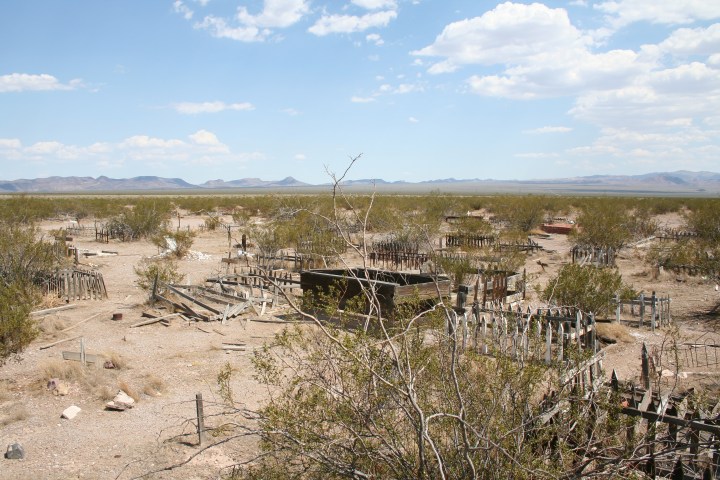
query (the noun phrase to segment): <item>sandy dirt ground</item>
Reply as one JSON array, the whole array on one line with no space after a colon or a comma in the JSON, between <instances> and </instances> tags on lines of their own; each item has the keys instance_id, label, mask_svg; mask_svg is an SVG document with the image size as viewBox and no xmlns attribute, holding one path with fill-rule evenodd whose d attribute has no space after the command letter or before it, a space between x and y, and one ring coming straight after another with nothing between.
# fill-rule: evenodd
<instances>
[{"instance_id":1,"label":"sandy dirt ground","mask_svg":"<svg viewBox=\"0 0 720 480\"><path fill-rule=\"evenodd\" d=\"M195 394L202 393L208 412L214 412L213 402L221 404L216 375L229 363L234 371L231 383L237 402L252 408L260 406L267 393L252 377L251 350L260 347L284 326L280 323L249 322L247 314L222 325L171 319L169 327L158 323L130 329L147 309L147 293L136 286L135 266L144 258L159 254L157 247L147 242L98 244L93 237L76 237L72 243L85 252L114 251L117 255L80 257L83 264L96 268L103 274L109 299L74 301L75 307L40 318L43 334L26 350L19 361L11 361L0 368L0 447L19 442L27 452L24 460L0 459L0 479L133 479L183 461L199 451L193 425L187 422L195 418ZM622 250L617 263L624 278L638 290L671 296L673 320L683 341L718 343L717 325L700 314L720 300L714 281L662 272L657 279L642 260L646 246ZM217 447L195 458L180 470L160 471L143 478L219 479L220 469L250 456L255 447L251 439ZM657 350L667 339L668 329L627 328L631 341L606 346L605 371L617 370L620 379L639 379L641 342ZM197 253L179 262L186 283L201 284L205 278L226 271L219 260L229 252L226 231L200 232L191 248ZM563 235L537 240L546 250L528 257L526 264L530 285L543 285L570 257L571 243ZM63 360L62 351L79 351L79 338L40 350L41 346L74 336L83 336L87 353L115 359L119 368L107 369L94 365L81 369L78 362ZM700 384L718 390L718 365L684 369L683 375L663 377L665 382L677 382L680 388ZM134 408L124 411L107 411L104 406L122 386L138 399ZM45 385L61 371L69 376L67 395L53 395ZM246 351L223 351L222 342L246 342ZM72 404L82 409L74 419L61 419L61 413ZM181 227L201 225L202 219L191 217L181 219ZM62 227L63 222L48 222L42 226L47 230ZM268 319L285 312L277 306L263 318ZM671 216L661 219L669 225L680 220ZM527 304L538 306L531 293ZM123 314L121 320L111 319L117 313ZM222 436L209 438L210 442L221 440ZM536 261L549 264L543 269ZM209 427L216 420L208 418Z\"/></svg>"}]
</instances>

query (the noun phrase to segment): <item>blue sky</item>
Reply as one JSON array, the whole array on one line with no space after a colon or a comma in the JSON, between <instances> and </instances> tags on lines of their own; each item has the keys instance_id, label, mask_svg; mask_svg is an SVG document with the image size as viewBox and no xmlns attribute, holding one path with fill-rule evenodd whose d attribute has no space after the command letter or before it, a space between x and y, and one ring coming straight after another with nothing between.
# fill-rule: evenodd
<instances>
[{"instance_id":1,"label":"blue sky","mask_svg":"<svg viewBox=\"0 0 720 480\"><path fill-rule=\"evenodd\" d=\"M0 180L63 175L126 177L145 175L180 177L190 182L251 177L273 180L291 176L311 184L328 181L326 170L342 171L351 157L363 154L349 177L415 181L443 178L537 179L604 174L634 174L685 169L720 171L720 2L707 0L612 0L530 3L469 0L132 0L116 1L6 0L0 3Z\"/></svg>"}]
</instances>

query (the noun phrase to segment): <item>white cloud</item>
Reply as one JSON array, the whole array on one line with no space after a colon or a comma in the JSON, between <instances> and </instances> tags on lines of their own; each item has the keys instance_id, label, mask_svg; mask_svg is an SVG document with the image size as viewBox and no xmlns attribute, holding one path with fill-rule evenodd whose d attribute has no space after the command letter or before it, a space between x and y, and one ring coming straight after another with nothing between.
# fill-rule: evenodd
<instances>
[{"instance_id":1,"label":"white cloud","mask_svg":"<svg viewBox=\"0 0 720 480\"><path fill-rule=\"evenodd\" d=\"M709 0L676 0L668 1L646 0L618 0L604 2L594 5L595 8L607 14L608 19L616 29L636 22L645 21L658 24L688 24L698 20L711 20L720 17L720 2Z\"/></svg>"},{"instance_id":2,"label":"white cloud","mask_svg":"<svg viewBox=\"0 0 720 480\"><path fill-rule=\"evenodd\" d=\"M287 109L283 109L282 112L290 116L296 116L300 115L301 112L293 108L285 108Z\"/></svg>"},{"instance_id":3,"label":"white cloud","mask_svg":"<svg viewBox=\"0 0 720 480\"><path fill-rule=\"evenodd\" d=\"M140 149L171 149L181 147L185 145L184 141L173 139L167 140L158 138L154 138L146 135L137 135L128 138L119 144L119 148Z\"/></svg>"},{"instance_id":4,"label":"white cloud","mask_svg":"<svg viewBox=\"0 0 720 480\"><path fill-rule=\"evenodd\" d=\"M240 23L249 26L276 28L286 28L298 22L303 16L309 12L309 6L305 0L265 0L262 12L256 15L250 14L246 7L238 7L237 18Z\"/></svg>"},{"instance_id":5,"label":"white cloud","mask_svg":"<svg viewBox=\"0 0 720 480\"><path fill-rule=\"evenodd\" d=\"M706 28L682 28L675 31L666 39L657 45L660 51L676 55L713 55L720 51L720 24L716 23Z\"/></svg>"},{"instance_id":6,"label":"white cloud","mask_svg":"<svg viewBox=\"0 0 720 480\"><path fill-rule=\"evenodd\" d=\"M300 153L294 155L294 159L297 161L305 161L307 158L308 157L304 154Z\"/></svg>"},{"instance_id":7,"label":"white cloud","mask_svg":"<svg viewBox=\"0 0 720 480\"><path fill-rule=\"evenodd\" d=\"M175 0L173 3L173 8L175 12L183 16L184 19L189 20L193 18L194 12L181 0Z\"/></svg>"},{"instance_id":8,"label":"white cloud","mask_svg":"<svg viewBox=\"0 0 720 480\"><path fill-rule=\"evenodd\" d=\"M412 123L419 123L419 120L416 118L412 116L411 115L408 119L409 122Z\"/></svg>"},{"instance_id":9,"label":"white cloud","mask_svg":"<svg viewBox=\"0 0 720 480\"><path fill-rule=\"evenodd\" d=\"M572 131L573 129L569 127L557 126L545 126L536 129L528 130L524 131L524 133L536 134L557 133L567 133Z\"/></svg>"},{"instance_id":10,"label":"white cloud","mask_svg":"<svg viewBox=\"0 0 720 480\"><path fill-rule=\"evenodd\" d=\"M384 44L384 41L380 35L375 33L371 33L373 34L369 34L366 36L366 40L368 43L372 43L376 45L376 46L380 46Z\"/></svg>"},{"instance_id":11,"label":"white cloud","mask_svg":"<svg viewBox=\"0 0 720 480\"><path fill-rule=\"evenodd\" d=\"M56 77L48 74L35 74L14 73L0 76L0 93L31 91L44 91L73 90L82 87L82 80L75 79L66 84L61 83Z\"/></svg>"},{"instance_id":12,"label":"white cloud","mask_svg":"<svg viewBox=\"0 0 720 480\"><path fill-rule=\"evenodd\" d=\"M193 28L208 30L213 37L230 39L245 42L259 42L267 39L274 33L273 29L289 27L301 20L310 10L307 0L264 0L262 12L252 15L245 6L238 7L236 15L230 19L209 15L205 17L202 21L195 24Z\"/></svg>"},{"instance_id":13,"label":"white cloud","mask_svg":"<svg viewBox=\"0 0 720 480\"><path fill-rule=\"evenodd\" d=\"M213 37L220 38L226 38L238 41L247 42L253 42L262 41L270 34L270 30L262 31L256 27L252 26L231 27L224 19L210 15L205 17L202 22L199 22L194 25L194 28L208 30Z\"/></svg>"},{"instance_id":14,"label":"white cloud","mask_svg":"<svg viewBox=\"0 0 720 480\"><path fill-rule=\"evenodd\" d=\"M449 24L430 46L411 52L415 56L446 57L431 67L430 73L453 72L463 65L475 65L514 64L526 61L530 58L570 49L582 50L591 42L591 38L585 36L571 24L566 11L560 8L552 9L537 3L529 5L507 3L500 5L479 17L467 19Z\"/></svg>"},{"instance_id":15,"label":"white cloud","mask_svg":"<svg viewBox=\"0 0 720 480\"><path fill-rule=\"evenodd\" d=\"M211 145L215 146L220 144L217 136L213 133L206 130L200 130L188 136L193 143L200 145Z\"/></svg>"},{"instance_id":16,"label":"white cloud","mask_svg":"<svg viewBox=\"0 0 720 480\"><path fill-rule=\"evenodd\" d=\"M22 144L20 140L18 139L0 138L0 149L16 150L21 148Z\"/></svg>"},{"instance_id":17,"label":"white cloud","mask_svg":"<svg viewBox=\"0 0 720 480\"><path fill-rule=\"evenodd\" d=\"M324 15L312 26L307 31L318 36L323 36L334 33L351 33L363 31L376 27L384 27L388 25L390 21L397 17L397 12L393 10L388 10L379 12L369 13L361 16L343 15Z\"/></svg>"},{"instance_id":18,"label":"white cloud","mask_svg":"<svg viewBox=\"0 0 720 480\"><path fill-rule=\"evenodd\" d=\"M363 8L371 10L384 9L393 9L397 8L396 0L351 0L351 4L352 3Z\"/></svg>"},{"instance_id":19,"label":"white cloud","mask_svg":"<svg viewBox=\"0 0 720 480\"><path fill-rule=\"evenodd\" d=\"M216 113L228 110L237 111L246 111L253 110L254 106L249 102L226 104L220 101L213 102L202 102L198 103L188 102L183 102L171 105L178 113L187 114Z\"/></svg>"}]
</instances>

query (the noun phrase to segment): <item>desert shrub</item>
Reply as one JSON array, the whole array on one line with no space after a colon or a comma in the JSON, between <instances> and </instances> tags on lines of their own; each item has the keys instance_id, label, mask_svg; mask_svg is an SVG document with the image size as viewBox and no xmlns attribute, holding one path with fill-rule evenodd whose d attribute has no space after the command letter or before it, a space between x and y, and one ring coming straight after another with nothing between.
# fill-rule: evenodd
<instances>
[{"instance_id":1,"label":"desert shrub","mask_svg":"<svg viewBox=\"0 0 720 480\"><path fill-rule=\"evenodd\" d=\"M715 243L720 242L720 201L713 199L709 199L694 206L687 216L687 226L696 232L701 240Z\"/></svg>"},{"instance_id":2,"label":"desert shrub","mask_svg":"<svg viewBox=\"0 0 720 480\"><path fill-rule=\"evenodd\" d=\"M10 357L20 354L40 333L36 323L29 315L33 308L39 301L39 297L35 291L24 284L13 283L9 284L2 282L0 286L0 365Z\"/></svg>"},{"instance_id":3,"label":"desert shrub","mask_svg":"<svg viewBox=\"0 0 720 480\"><path fill-rule=\"evenodd\" d=\"M221 224L221 219L219 216L215 215L209 215L206 219L205 217L204 224L205 228L209 231L215 231Z\"/></svg>"},{"instance_id":4,"label":"desert shrub","mask_svg":"<svg viewBox=\"0 0 720 480\"><path fill-rule=\"evenodd\" d=\"M37 323L28 315L40 302L40 288L58 264L52 245L43 241L38 230L34 227L17 224L0 224L0 364L11 356L18 355L39 334Z\"/></svg>"},{"instance_id":5,"label":"desert shrub","mask_svg":"<svg viewBox=\"0 0 720 480\"><path fill-rule=\"evenodd\" d=\"M158 292L162 292L162 285L169 283L177 283L181 281L184 276L178 270L178 266L176 262L170 259L164 258L162 259L143 259L138 266L134 267L134 271L138 277L136 281L137 285L142 289L146 291L151 291L153 287L156 277L158 281Z\"/></svg>"},{"instance_id":6,"label":"desert shrub","mask_svg":"<svg viewBox=\"0 0 720 480\"><path fill-rule=\"evenodd\" d=\"M619 250L632 236L630 225L630 216L623 205L597 198L594 202L589 202L583 208L578 218L579 229L573 233L577 243L597 247L611 247Z\"/></svg>"},{"instance_id":7,"label":"desert shrub","mask_svg":"<svg viewBox=\"0 0 720 480\"><path fill-rule=\"evenodd\" d=\"M162 395L162 393L166 391L167 387L166 383L160 378L154 375L150 374L143 378L143 393L149 396L154 396L154 397Z\"/></svg>"},{"instance_id":8,"label":"desert shrub","mask_svg":"<svg viewBox=\"0 0 720 480\"><path fill-rule=\"evenodd\" d=\"M121 213L109 221L107 227L117 235L126 240L132 240L147 237L151 237L157 234L165 228L170 217L171 211L171 204L157 202L153 200L142 200L137 202L134 206L125 207Z\"/></svg>"},{"instance_id":9,"label":"desert shrub","mask_svg":"<svg viewBox=\"0 0 720 480\"><path fill-rule=\"evenodd\" d=\"M40 285L55 268L58 263L52 244L43 240L40 231L35 227L9 223L11 224L0 224L0 282L7 285L14 284L16 289L21 287L28 289L36 285Z\"/></svg>"},{"instance_id":10,"label":"desert shrub","mask_svg":"<svg viewBox=\"0 0 720 480\"><path fill-rule=\"evenodd\" d=\"M599 268L592 266L583 266L575 264L568 264L563 266L555 277L550 280L542 292L542 300L554 305L575 307L587 313L592 313L601 317L609 314L616 294L620 295L624 300L638 296L630 287L624 283L620 274L616 269L606 268Z\"/></svg>"},{"instance_id":11,"label":"desert shrub","mask_svg":"<svg viewBox=\"0 0 720 480\"><path fill-rule=\"evenodd\" d=\"M194 231L188 230L179 230L175 231L169 230L163 230L151 238L152 243L159 247L161 249L169 249L169 254L177 258L183 258L190 250L194 241L196 234Z\"/></svg>"}]
</instances>

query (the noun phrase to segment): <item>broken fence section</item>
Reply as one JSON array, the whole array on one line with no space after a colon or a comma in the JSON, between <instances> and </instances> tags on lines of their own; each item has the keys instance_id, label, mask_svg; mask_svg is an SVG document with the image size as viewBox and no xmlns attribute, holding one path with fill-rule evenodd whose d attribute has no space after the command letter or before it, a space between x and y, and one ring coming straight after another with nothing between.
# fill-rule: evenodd
<instances>
[{"instance_id":1,"label":"broken fence section","mask_svg":"<svg viewBox=\"0 0 720 480\"><path fill-rule=\"evenodd\" d=\"M59 297L64 299L67 303L77 300L100 300L108 298L107 292L102 274L96 271L77 269L63 269L56 272L46 281L46 294L55 294Z\"/></svg>"}]
</instances>

